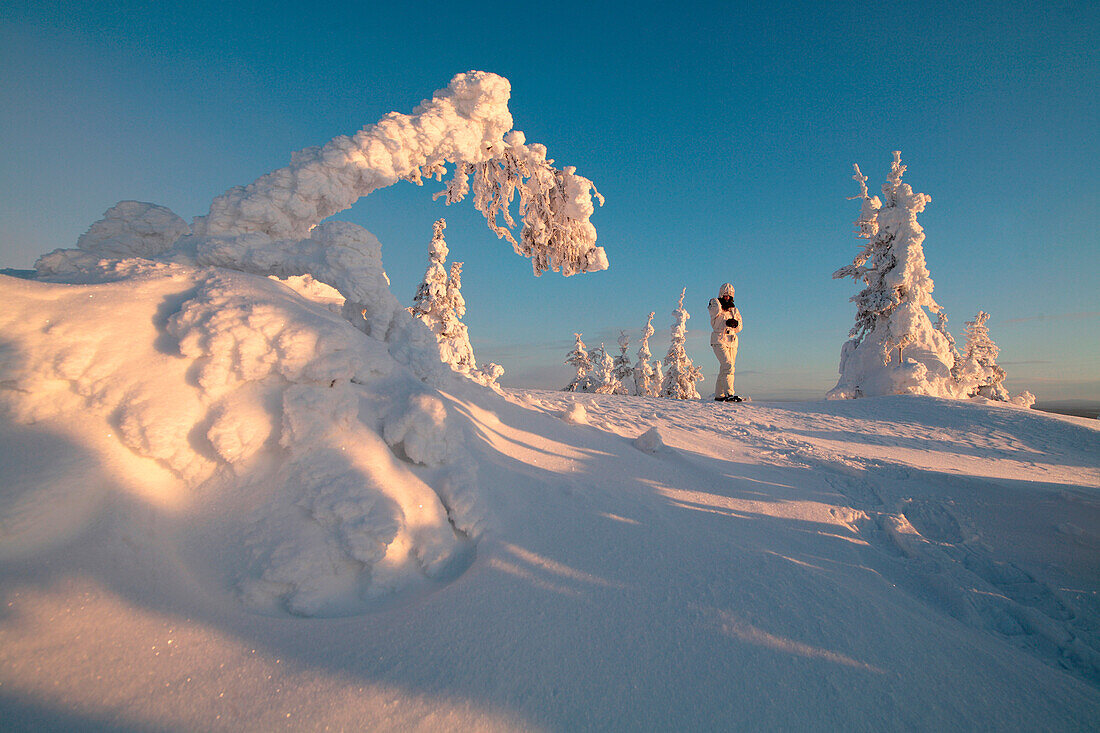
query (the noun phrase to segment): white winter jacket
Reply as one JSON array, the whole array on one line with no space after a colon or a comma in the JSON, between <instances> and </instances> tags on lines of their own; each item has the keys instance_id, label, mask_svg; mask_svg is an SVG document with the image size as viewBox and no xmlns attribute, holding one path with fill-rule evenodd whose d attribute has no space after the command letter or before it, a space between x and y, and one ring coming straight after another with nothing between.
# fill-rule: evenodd
<instances>
[{"instance_id":1,"label":"white winter jacket","mask_svg":"<svg viewBox=\"0 0 1100 733\"><path fill-rule=\"evenodd\" d=\"M743 324L739 310L734 306L728 309L723 309L718 298L712 298L708 305L708 309L712 327L711 346L734 343L737 341L737 334L741 331ZM732 327L726 324L729 318L735 318L737 325Z\"/></svg>"}]
</instances>

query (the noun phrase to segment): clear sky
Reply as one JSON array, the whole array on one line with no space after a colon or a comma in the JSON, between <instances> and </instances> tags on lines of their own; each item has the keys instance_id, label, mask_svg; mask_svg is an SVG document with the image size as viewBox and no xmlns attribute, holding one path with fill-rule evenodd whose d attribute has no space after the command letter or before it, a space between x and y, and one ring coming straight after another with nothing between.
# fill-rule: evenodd
<instances>
[{"instance_id":1,"label":"clear sky","mask_svg":"<svg viewBox=\"0 0 1100 733\"><path fill-rule=\"evenodd\" d=\"M704 369L710 391L717 366L707 344L706 303L724 281L734 282L743 320L736 389L757 398L817 399L835 383L840 348L854 319L854 283L829 278L857 252L851 163L859 163L875 192L886 177L893 149L902 150L909 184L933 198L923 216L926 260L956 337L978 309L985 310L1013 391L1029 389L1042 399L1100 398L1100 4L1093 2L851 3L388 3L176 2L0 2L0 267L29 268L44 251L73 246L77 237L119 199L134 199L166 205L188 220L205 213L213 196L286 164L292 151L350 133L394 110L407 113L458 72L482 68L510 79L515 126L594 182L608 202L592 216L612 269L588 276L532 278L529 263L492 235L469 202L450 207L430 199L439 184L401 184L375 193L336 217L360 223L379 236L395 294L410 302L425 265L433 220L444 215L452 259L462 260L467 321L478 358L506 366L506 385L560 387L572 376L563 361L577 330L591 346L629 330L632 351L649 310L657 311L652 352L663 356L677 298L686 285L691 354Z\"/></svg>"}]
</instances>

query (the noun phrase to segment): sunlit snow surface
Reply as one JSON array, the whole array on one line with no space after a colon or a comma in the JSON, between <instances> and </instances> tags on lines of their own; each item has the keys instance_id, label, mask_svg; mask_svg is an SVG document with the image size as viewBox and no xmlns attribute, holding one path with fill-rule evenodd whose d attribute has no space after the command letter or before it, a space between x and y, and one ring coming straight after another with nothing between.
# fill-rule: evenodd
<instances>
[{"instance_id":1,"label":"sunlit snow surface","mask_svg":"<svg viewBox=\"0 0 1100 733\"><path fill-rule=\"evenodd\" d=\"M383 343L346 324L318 288L222 270L130 262L88 284L35 282L0 276L0 609L0 728L87 727L138 729L364 729L914 728L1089 729L1100 716L1100 446L1097 421L1058 417L983 402L895 396L836 402L719 404L618 396L511 390L503 397L472 385L439 390L409 377Z\"/></svg>"}]
</instances>

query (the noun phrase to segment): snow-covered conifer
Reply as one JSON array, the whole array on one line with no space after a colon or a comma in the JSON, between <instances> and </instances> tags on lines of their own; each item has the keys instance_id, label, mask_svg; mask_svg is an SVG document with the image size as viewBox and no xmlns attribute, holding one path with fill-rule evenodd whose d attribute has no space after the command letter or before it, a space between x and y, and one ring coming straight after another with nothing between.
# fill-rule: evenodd
<instances>
[{"instance_id":1,"label":"snow-covered conifer","mask_svg":"<svg viewBox=\"0 0 1100 733\"><path fill-rule=\"evenodd\" d=\"M448 251L443 233L447 223L441 218L434 223L432 239L429 250L429 262L423 279L414 298L414 305L409 310L412 315L422 321L434 334L438 344L440 359L454 370L488 386L495 386L495 381L504 371L499 365L491 364L486 369L478 370L467 327L461 320L466 312L465 300L461 293L461 262L451 263L449 274L444 268Z\"/></svg>"},{"instance_id":2,"label":"snow-covered conifer","mask_svg":"<svg viewBox=\"0 0 1100 733\"><path fill-rule=\"evenodd\" d=\"M590 373L594 387L594 392L601 394L618 394L621 390L621 384L615 376L614 358L606 351L605 345L602 343L590 352L589 357L593 367Z\"/></svg>"},{"instance_id":3,"label":"snow-covered conifer","mask_svg":"<svg viewBox=\"0 0 1100 733\"><path fill-rule=\"evenodd\" d=\"M980 396L999 401L1009 401L1009 395L1003 384L1007 373L996 362L1000 351L990 336L986 323L990 314L980 310L972 321L967 321L964 330L966 337L965 356L962 360L960 379L966 390L968 396Z\"/></svg>"},{"instance_id":4,"label":"snow-covered conifer","mask_svg":"<svg viewBox=\"0 0 1100 733\"><path fill-rule=\"evenodd\" d=\"M640 345L637 355L638 359L633 368L634 394L642 396L656 396L661 382L655 378L654 366L651 360L652 356L648 342L655 331L651 324L656 312L650 312L646 325L643 331Z\"/></svg>"},{"instance_id":5,"label":"snow-covered conifer","mask_svg":"<svg viewBox=\"0 0 1100 733\"><path fill-rule=\"evenodd\" d=\"M617 394L631 394L631 390L628 388L629 380L633 380L633 368L627 354L630 342L625 330L621 330L618 338L619 354L614 357L614 378L619 383L620 387Z\"/></svg>"},{"instance_id":6,"label":"snow-covered conifer","mask_svg":"<svg viewBox=\"0 0 1100 733\"><path fill-rule=\"evenodd\" d=\"M575 391L586 392L591 391L592 378L588 375L593 367L588 350L581 338L581 333L575 333L575 346L569 353L564 363L572 366L577 370L574 378L562 391Z\"/></svg>"},{"instance_id":7,"label":"snow-covered conifer","mask_svg":"<svg viewBox=\"0 0 1100 733\"><path fill-rule=\"evenodd\" d=\"M686 286L682 291L677 307L672 313L675 320L671 328L671 341L669 349L664 360L664 376L661 388L661 395L668 398L681 399L701 399L695 384L703 379L701 369L693 364L686 352L686 323L690 316L683 307L683 302L686 291Z\"/></svg>"},{"instance_id":8,"label":"snow-covered conifer","mask_svg":"<svg viewBox=\"0 0 1100 733\"><path fill-rule=\"evenodd\" d=\"M925 309L938 313L942 310L932 297L933 284L926 266L922 245L926 235L916 219L931 199L926 194L914 192L909 184L901 182L906 167L901 164L900 152L895 151L891 172L882 188L883 198L869 196L865 177L856 164L854 178L860 185L861 214L857 221L859 237L868 240L853 263L836 271L833 279L850 277L865 284L865 288L851 300L857 304L856 320L841 354L839 382L826 396L834 399L878 395L912 393L948 397L958 397L958 387L951 374L953 363L950 344L942 332L933 327Z\"/></svg>"},{"instance_id":9,"label":"snow-covered conifer","mask_svg":"<svg viewBox=\"0 0 1100 733\"><path fill-rule=\"evenodd\" d=\"M934 325L935 330L942 334L949 347L950 363L951 368L950 372L953 380L958 384L960 383L960 373L962 366L962 358L958 351L956 342L954 338L947 328L947 324L948 320L945 312L941 307L937 314L937 319Z\"/></svg>"},{"instance_id":10,"label":"snow-covered conifer","mask_svg":"<svg viewBox=\"0 0 1100 733\"><path fill-rule=\"evenodd\" d=\"M446 227L446 220L442 218L433 223L433 234L429 249L429 262L423 278L414 297L414 304L410 311L414 316L421 319L430 327L441 320L448 296L448 274L444 266L449 252L443 232Z\"/></svg>"}]
</instances>

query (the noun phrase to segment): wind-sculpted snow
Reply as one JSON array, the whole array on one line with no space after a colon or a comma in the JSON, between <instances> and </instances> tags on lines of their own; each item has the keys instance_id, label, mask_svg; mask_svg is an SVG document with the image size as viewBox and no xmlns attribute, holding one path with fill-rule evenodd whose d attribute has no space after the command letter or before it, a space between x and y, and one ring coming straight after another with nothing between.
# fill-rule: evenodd
<instances>
[{"instance_id":1,"label":"wind-sculpted snow","mask_svg":"<svg viewBox=\"0 0 1100 733\"><path fill-rule=\"evenodd\" d=\"M484 519L471 468L462 460L461 436L443 399L395 360L384 341L364 335L326 307L308 302L277 282L233 271L148 263L114 283L115 269L104 263L103 284L81 286L15 281L1 322L7 343L3 353L3 410L19 424L56 425L76 443L96 446L109 465L120 447L149 472L141 479L135 471L126 479L144 499L182 511L191 511L198 496L244 494L250 497L236 512L247 529L245 546L226 548L241 555L242 572L235 582L248 606L260 611L320 615L357 613L369 607L372 598L424 584L460 560ZM0 538L5 553L18 553L20 538ZM427 479L417 475L415 465L432 469Z\"/></svg>"},{"instance_id":2,"label":"wind-sculpted snow","mask_svg":"<svg viewBox=\"0 0 1100 733\"><path fill-rule=\"evenodd\" d=\"M191 232L184 220L163 206L135 201L122 201L107 211L103 219L95 223L77 241L77 248L106 257L153 257L166 251L181 237Z\"/></svg>"}]
</instances>

